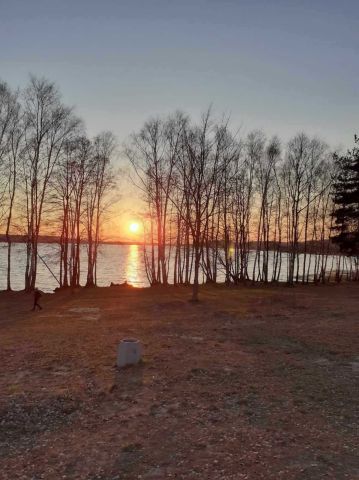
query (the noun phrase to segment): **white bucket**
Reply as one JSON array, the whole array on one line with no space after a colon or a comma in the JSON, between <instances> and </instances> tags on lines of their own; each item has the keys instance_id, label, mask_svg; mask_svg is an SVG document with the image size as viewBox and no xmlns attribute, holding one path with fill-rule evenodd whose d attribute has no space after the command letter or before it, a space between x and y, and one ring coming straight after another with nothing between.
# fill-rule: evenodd
<instances>
[{"instance_id":1,"label":"white bucket","mask_svg":"<svg viewBox=\"0 0 359 480\"><path fill-rule=\"evenodd\" d=\"M136 364L140 361L142 352L142 345L138 340L134 339L123 339L118 347L117 360L117 365L119 368L123 367L127 365L132 365Z\"/></svg>"}]
</instances>

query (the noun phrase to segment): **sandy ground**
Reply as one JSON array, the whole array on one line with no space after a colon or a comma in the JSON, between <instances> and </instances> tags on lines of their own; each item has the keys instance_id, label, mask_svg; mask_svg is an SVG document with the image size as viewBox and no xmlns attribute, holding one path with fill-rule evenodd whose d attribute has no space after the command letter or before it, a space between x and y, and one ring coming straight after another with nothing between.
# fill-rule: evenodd
<instances>
[{"instance_id":1,"label":"sandy ground","mask_svg":"<svg viewBox=\"0 0 359 480\"><path fill-rule=\"evenodd\" d=\"M347 284L338 286L244 288L204 287L199 305L188 303L189 290L182 288L158 288L141 290L119 287L62 292L42 297L43 312L30 312L31 297L23 293L0 293L0 476L1 480L32 479L83 479L87 480L134 479L257 479L276 480L359 479L358 439L358 360L359 286ZM138 337L144 344L144 360L140 365L118 371L115 366L117 344L125 336Z\"/></svg>"}]
</instances>

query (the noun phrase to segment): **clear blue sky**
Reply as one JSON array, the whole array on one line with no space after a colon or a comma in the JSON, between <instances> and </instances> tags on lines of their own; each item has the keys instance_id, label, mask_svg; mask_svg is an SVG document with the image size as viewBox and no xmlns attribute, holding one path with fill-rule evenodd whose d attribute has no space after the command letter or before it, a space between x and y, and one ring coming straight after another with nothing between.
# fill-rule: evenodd
<instances>
[{"instance_id":1,"label":"clear blue sky","mask_svg":"<svg viewBox=\"0 0 359 480\"><path fill-rule=\"evenodd\" d=\"M141 0L0 0L0 78L15 86L24 86L30 72L55 80L62 91L65 101L76 106L78 114L85 119L90 136L103 129L111 129L121 142L150 116L169 112L179 108L197 116L212 102L216 112L231 114L233 124L246 132L253 128L261 128L270 135L276 133L285 141L298 130L321 136L333 146L340 144L346 147L352 144L353 133L359 133L359 0Z\"/></svg>"}]
</instances>

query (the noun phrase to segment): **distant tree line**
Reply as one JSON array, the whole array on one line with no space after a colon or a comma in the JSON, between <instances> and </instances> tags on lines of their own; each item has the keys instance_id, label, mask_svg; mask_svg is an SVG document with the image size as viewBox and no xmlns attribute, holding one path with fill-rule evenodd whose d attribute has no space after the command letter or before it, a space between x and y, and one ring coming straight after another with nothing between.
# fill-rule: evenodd
<instances>
[{"instance_id":1,"label":"distant tree line","mask_svg":"<svg viewBox=\"0 0 359 480\"><path fill-rule=\"evenodd\" d=\"M144 219L145 237L144 257L148 279L151 285L172 283L177 284L193 284L193 300L197 300L200 281L217 283L221 271L227 284L237 284L244 281L279 282L284 263L286 270L286 282L291 285L295 283L326 282L334 277L339 281L345 274L348 279L358 279L358 253L349 257L329 254L339 252L329 240L336 223L335 209L338 202L344 201L343 193L339 200L337 186L341 181L341 161L322 140L302 133L296 134L284 147L276 136L267 140L262 131L253 131L244 137L232 132L227 120L215 121L209 110L196 125L187 116L178 112L167 118L157 118L147 121L138 133L133 134L125 150L136 174L135 183L142 192L147 211ZM358 234L358 216L350 229ZM344 236L343 223L339 222L339 227ZM341 210L346 219L350 212Z\"/></svg>"},{"instance_id":2,"label":"distant tree line","mask_svg":"<svg viewBox=\"0 0 359 480\"><path fill-rule=\"evenodd\" d=\"M108 132L100 134L91 140L86 137L83 122L75 116L73 109L63 104L60 93L53 83L45 79L32 76L26 88L21 91L11 89L5 82L0 82L0 224L5 230L7 245L7 289L11 291L11 266L12 232L23 234L26 240L26 265L24 273L25 290L35 289L39 259L38 243L41 229L57 226L56 231L60 233L60 275L58 279L60 286L78 286L80 281L80 245L84 240L87 244L87 286L96 285L96 266L106 195L113 184L111 161L114 149L114 136Z\"/></svg>"}]
</instances>

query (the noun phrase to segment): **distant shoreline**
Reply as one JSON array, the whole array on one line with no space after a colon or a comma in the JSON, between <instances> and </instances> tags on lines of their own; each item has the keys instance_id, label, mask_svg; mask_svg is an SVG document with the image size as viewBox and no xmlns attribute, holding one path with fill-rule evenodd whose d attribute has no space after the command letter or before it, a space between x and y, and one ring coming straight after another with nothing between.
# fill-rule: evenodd
<instances>
[{"instance_id":1,"label":"distant shoreline","mask_svg":"<svg viewBox=\"0 0 359 480\"><path fill-rule=\"evenodd\" d=\"M100 244L113 245L137 245L142 246L144 242L128 241L122 241L118 240L110 241L112 240L107 241L105 240L100 242ZM43 244L60 244L60 238L55 236L40 236L38 242L38 243ZM26 243L26 236L20 235L10 235L10 239L12 243ZM0 243L7 243L6 234L0 234ZM80 243L84 244L88 244L85 240Z\"/></svg>"},{"instance_id":2,"label":"distant shoreline","mask_svg":"<svg viewBox=\"0 0 359 480\"><path fill-rule=\"evenodd\" d=\"M102 245L126 245L124 246L133 245L142 246L146 245L148 248L152 247L150 243L144 245L144 242L134 241L104 240L99 242ZM38 244L60 244L60 237L54 236L47 236L43 235L39 237ZM319 241L308 241L306 254L316 254L316 250L321 242ZM327 254L332 255L340 254L339 250L335 244L334 246L328 238L325 242L327 246ZM26 243L26 235L10 235L11 243ZM281 253L288 253L290 249L287 243L282 243L280 249ZM249 243L249 248L252 252L257 249L257 245L254 241ZM304 242L299 242L299 247L298 254L304 253ZM270 242L269 249L271 251L275 251L278 246L274 242ZM0 234L0 243L7 243L6 234ZM80 244L86 245L88 242L84 239ZM171 246L169 242L166 246ZM172 247L176 245L173 242ZM156 242L153 246L157 246Z\"/></svg>"}]
</instances>

